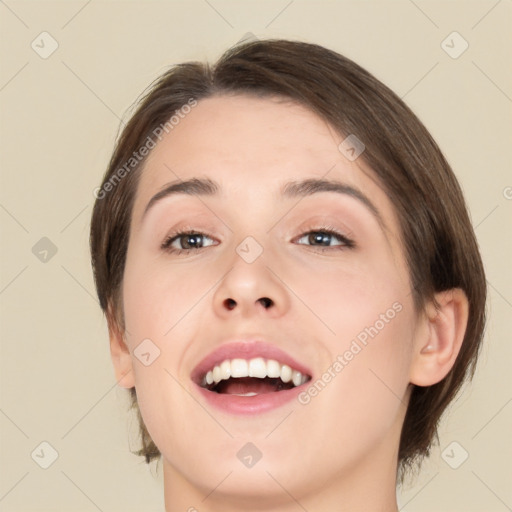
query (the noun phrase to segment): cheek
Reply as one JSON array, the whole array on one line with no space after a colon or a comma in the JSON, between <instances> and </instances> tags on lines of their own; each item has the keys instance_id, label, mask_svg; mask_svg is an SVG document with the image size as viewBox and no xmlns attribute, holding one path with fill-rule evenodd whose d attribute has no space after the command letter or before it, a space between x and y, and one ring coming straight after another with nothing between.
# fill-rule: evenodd
<instances>
[{"instance_id":1,"label":"cheek","mask_svg":"<svg viewBox=\"0 0 512 512\"><path fill-rule=\"evenodd\" d=\"M375 326L379 332L392 323L397 314L397 310L409 307L410 293L407 282L393 265L378 262L371 264L325 269L321 272L317 270L310 272L297 272L298 277L294 282L294 290L304 301L315 315L325 323L336 336L336 347L345 340L351 339L359 334L364 338L365 329Z\"/></svg>"},{"instance_id":2,"label":"cheek","mask_svg":"<svg viewBox=\"0 0 512 512\"><path fill-rule=\"evenodd\" d=\"M133 355L134 373L138 394L145 389L153 389L161 385L162 379L166 382L171 378L164 370L177 377L184 377L179 374L182 361L187 351L189 342L195 338L200 320L199 316L206 303L211 297L208 292L217 280L213 271L201 266L169 265L164 258L150 258L145 254L139 255L135 249L133 253L128 255L123 284L123 304L126 323L128 345ZM142 341L159 356L147 367L137 359L138 348Z\"/></svg>"},{"instance_id":3,"label":"cheek","mask_svg":"<svg viewBox=\"0 0 512 512\"><path fill-rule=\"evenodd\" d=\"M302 284L296 288L307 298L310 309L331 329L331 336L326 329L323 344L329 354L330 361L326 366L323 380L333 382L329 394L331 403L342 403L355 413L355 417L365 418L373 417L378 424L378 418L394 418L408 386L409 368L411 362L415 321L414 305L403 271L399 271L390 260L369 265L363 270L333 272L319 280L317 275L314 279L302 278ZM321 325L312 315L309 322L317 322ZM341 414L342 409L333 409Z\"/></svg>"},{"instance_id":4,"label":"cheek","mask_svg":"<svg viewBox=\"0 0 512 512\"><path fill-rule=\"evenodd\" d=\"M127 333L127 340L132 356L134 374L138 405L146 426L153 440L159 447L165 446L168 439L183 439L187 437L187 423L175 420L187 415L186 408L190 406L187 396L178 382L180 363L184 354L186 341L192 336L193 308L206 290L201 290L199 276L193 277L180 272L171 272L156 261L141 257L134 251L127 259L123 285L123 302ZM144 364L144 356L140 359L142 343L146 343L144 353L149 353L150 364Z\"/></svg>"},{"instance_id":5,"label":"cheek","mask_svg":"<svg viewBox=\"0 0 512 512\"><path fill-rule=\"evenodd\" d=\"M353 326L351 330L354 335L339 336L330 344L331 362L311 386L314 396L305 407L315 411L321 411L325 416L325 429L322 436L330 439L330 451L340 454L338 459L344 457L354 461L362 457L364 453L378 446L388 444L390 432L401 426L406 409L410 358L412 313L404 308L379 330L380 322L376 328L372 315L367 316L373 319L363 324L363 328ZM310 436L319 436L318 426L313 425ZM337 327L341 330L344 326L340 323Z\"/></svg>"},{"instance_id":6,"label":"cheek","mask_svg":"<svg viewBox=\"0 0 512 512\"><path fill-rule=\"evenodd\" d=\"M193 272L178 268L169 268L158 261L152 262L146 258L137 260L134 256L133 262L127 261L123 287L123 301L127 327L130 332L135 335L163 339L171 335L173 330L181 321L198 302L207 289L208 283L201 279L200 272Z\"/></svg>"}]
</instances>

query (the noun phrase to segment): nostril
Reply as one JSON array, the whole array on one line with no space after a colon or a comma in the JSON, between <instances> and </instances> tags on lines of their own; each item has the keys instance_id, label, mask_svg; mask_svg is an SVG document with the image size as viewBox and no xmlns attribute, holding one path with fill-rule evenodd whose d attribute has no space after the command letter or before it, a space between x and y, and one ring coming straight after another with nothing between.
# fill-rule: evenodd
<instances>
[{"instance_id":1,"label":"nostril","mask_svg":"<svg viewBox=\"0 0 512 512\"><path fill-rule=\"evenodd\" d=\"M270 299L266 297L262 297L264 298L259 299L261 303L262 303L265 308L269 308L273 303L274 302Z\"/></svg>"},{"instance_id":2,"label":"nostril","mask_svg":"<svg viewBox=\"0 0 512 512\"><path fill-rule=\"evenodd\" d=\"M265 309L267 309L273 305L273 300L267 297L263 297L257 300L257 302L259 302L263 305ZM227 309L230 310L234 309L236 307L237 303L234 299L229 298L224 300L224 304Z\"/></svg>"},{"instance_id":3,"label":"nostril","mask_svg":"<svg viewBox=\"0 0 512 512\"><path fill-rule=\"evenodd\" d=\"M229 298L224 301L226 307L230 310L231 310L236 306L236 302L233 299Z\"/></svg>"}]
</instances>

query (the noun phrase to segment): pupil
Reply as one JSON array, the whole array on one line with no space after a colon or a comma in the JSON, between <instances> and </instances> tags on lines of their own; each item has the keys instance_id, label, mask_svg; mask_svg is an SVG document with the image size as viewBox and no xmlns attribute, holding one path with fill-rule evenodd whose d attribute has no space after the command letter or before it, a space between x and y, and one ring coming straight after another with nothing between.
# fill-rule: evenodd
<instances>
[{"instance_id":1,"label":"pupil","mask_svg":"<svg viewBox=\"0 0 512 512\"><path fill-rule=\"evenodd\" d=\"M310 242L314 242L316 243L328 245L330 240L330 234L324 233L315 233L310 235Z\"/></svg>"},{"instance_id":2,"label":"pupil","mask_svg":"<svg viewBox=\"0 0 512 512\"><path fill-rule=\"evenodd\" d=\"M185 239L186 241L184 245L188 248L195 247L199 246L201 244L199 242L201 235L188 235Z\"/></svg>"}]
</instances>

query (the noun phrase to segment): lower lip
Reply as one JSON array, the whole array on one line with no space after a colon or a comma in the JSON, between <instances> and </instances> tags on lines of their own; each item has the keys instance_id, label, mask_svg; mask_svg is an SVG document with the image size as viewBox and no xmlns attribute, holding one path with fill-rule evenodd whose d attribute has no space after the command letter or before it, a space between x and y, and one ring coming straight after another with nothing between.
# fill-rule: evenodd
<instances>
[{"instance_id":1,"label":"lower lip","mask_svg":"<svg viewBox=\"0 0 512 512\"><path fill-rule=\"evenodd\" d=\"M307 383L302 385L288 390L267 393L251 396L242 396L216 393L205 389L197 385L200 393L209 404L225 412L238 415L250 415L259 414L276 409L296 398Z\"/></svg>"}]
</instances>

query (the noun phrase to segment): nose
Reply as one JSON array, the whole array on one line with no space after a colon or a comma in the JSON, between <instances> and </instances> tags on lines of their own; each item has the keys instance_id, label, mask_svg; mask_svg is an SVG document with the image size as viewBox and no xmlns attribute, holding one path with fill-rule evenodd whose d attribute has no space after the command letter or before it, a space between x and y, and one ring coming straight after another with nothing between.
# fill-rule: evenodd
<instances>
[{"instance_id":1,"label":"nose","mask_svg":"<svg viewBox=\"0 0 512 512\"><path fill-rule=\"evenodd\" d=\"M215 313L221 317L230 318L237 316L244 318L256 317L261 316L267 318L276 318L284 315L290 306L290 298L284 281L280 278L279 273L267 266L265 258L261 256L254 262L248 263L237 254L233 260L233 265L223 278L216 290L213 297Z\"/></svg>"}]
</instances>

